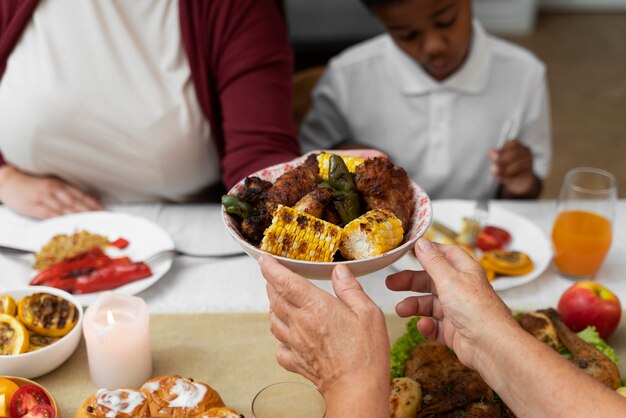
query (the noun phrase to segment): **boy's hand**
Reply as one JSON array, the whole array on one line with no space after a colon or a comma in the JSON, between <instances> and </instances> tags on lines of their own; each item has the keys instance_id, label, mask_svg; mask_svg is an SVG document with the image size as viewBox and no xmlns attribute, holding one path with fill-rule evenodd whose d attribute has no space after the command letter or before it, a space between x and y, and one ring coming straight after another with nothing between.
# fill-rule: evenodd
<instances>
[{"instance_id":1,"label":"boy's hand","mask_svg":"<svg viewBox=\"0 0 626 418\"><path fill-rule=\"evenodd\" d=\"M517 140L510 140L499 150L493 149L489 151L489 157L492 162L491 170L496 180L500 182L502 186L502 196L514 198L518 197L535 198L539 196L541 183L533 171L533 159L531 151L528 147L522 144Z\"/></svg>"}]
</instances>

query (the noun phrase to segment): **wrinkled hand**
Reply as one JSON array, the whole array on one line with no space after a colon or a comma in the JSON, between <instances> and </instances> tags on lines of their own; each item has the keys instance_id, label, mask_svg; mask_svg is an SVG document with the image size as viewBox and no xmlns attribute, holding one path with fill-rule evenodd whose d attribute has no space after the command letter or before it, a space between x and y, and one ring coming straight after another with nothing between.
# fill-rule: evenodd
<instances>
[{"instance_id":1,"label":"wrinkled hand","mask_svg":"<svg viewBox=\"0 0 626 418\"><path fill-rule=\"evenodd\" d=\"M17 213L39 219L44 219L70 213L105 209L98 200L75 187L53 177L37 177L23 173L10 165L0 166L0 201Z\"/></svg>"},{"instance_id":2,"label":"wrinkled hand","mask_svg":"<svg viewBox=\"0 0 626 418\"><path fill-rule=\"evenodd\" d=\"M533 158L530 148L522 144L517 140L510 140L499 150L491 149L488 155L492 163L491 170L493 175L502 185L505 191L512 195L526 196L533 193L536 186L537 179L533 171Z\"/></svg>"},{"instance_id":3,"label":"wrinkled hand","mask_svg":"<svg viewBox=\"0 0 626 418\"><path fill-rule=\"evenodd\" d=\"M396 306L396 312L400 317L422 316L418 323L418 330L425 336L435 339L453 349L463 364L474 369L480 361L476 357L481 349L489 349L490 339L499 338L499 333L517 325L510 312L488 282L480 265L476 262L463 250L454 246L434 244L422 237L415 246L416 256L426 271L404 271L388 276L386 283L388 288L395 291L413 291L428 294L406 298Z\"/></svg>"},{"instance_id":4,"label":"wrinkled hand","mask_svg":"<svg viewBox=\"0 0 626 418\"><path fill-rule=\"evenodd\" d=\"M389 379L389 343L384 316L379 308L364 292L361 286L346 266L340 265L333 270L332 281L337 298L315 286L307 280L283 266L270 256L264 255L258 259L262 272L267 281L267 291L270 303L270 330L281 343L276 354L277 362L287 370L300 374L313 382L326 397L330 411L333 396L344 397L346 393L355 393L355 384L367 392L367 388L375 387L372 392L381 397L384 411L388 413Z\"/></svg>"}]
</instances>

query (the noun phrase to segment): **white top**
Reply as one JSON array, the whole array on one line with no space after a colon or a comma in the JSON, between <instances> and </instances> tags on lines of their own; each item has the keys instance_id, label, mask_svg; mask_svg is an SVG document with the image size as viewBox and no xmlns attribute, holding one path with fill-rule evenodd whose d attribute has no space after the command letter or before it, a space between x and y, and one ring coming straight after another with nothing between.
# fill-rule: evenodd
<instances>
[{"instance_id":1,"label":"white top","mask_svg":"<svg viewBox=\"0 0 626 418\"><path fill-rule=\"evenodd\" d=\"M436 81L412 58L399 49L387 33L350 48L332 60L313 92L313 106L302 125L300 136L304 151L333 147L347 139L385 151L393 161L407 170L410 176L427 191L432 198L476 198L494 194L496 185L489 171L488 150L497 145L508 120L513 122L512 135L531 148L534 159L534 172L543 179L549 171L551 152L549 109L544 65L524 49L488 35L476 20L470 54L460 70L442 82Z\"/></svg>"},{"instance_id":2,"label":"white top","mask_svg":"<svg viewBox=\"0 0 626 418\"><path fill-rule=\"evenodd\" d=\"M155 0L145 1L109 0L98 1L50 0L41 2L8 61L6 71L0 83L0 151L8 162L27 172L40 175L55 175L96 193L106 202L131 202L167 199L177 201L220 179L219 162L208 124L198 103L180 33L178 0Z\"/></svg>"}]
</instances>

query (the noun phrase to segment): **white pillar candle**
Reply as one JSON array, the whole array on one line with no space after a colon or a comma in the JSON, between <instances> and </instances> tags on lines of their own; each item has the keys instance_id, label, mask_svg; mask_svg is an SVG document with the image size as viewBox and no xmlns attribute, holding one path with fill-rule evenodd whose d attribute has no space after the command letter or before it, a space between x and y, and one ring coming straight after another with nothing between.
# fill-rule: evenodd
<instances>
[{"instance_id":1,"label":"white pillar candle","mask_svg":"<svg viewBox=\"0 0 626 418\"><path fill-rule=\"evenodd\" d=\"M139 387L152 376L152 362L150 346L149 323L149 312L145 301L138 297L115 294L111 292L103 292L87 310L84 317L83 327L86 343L91 380L97 387L111 389L126 387Z\"/></svg>"}]
</instances>

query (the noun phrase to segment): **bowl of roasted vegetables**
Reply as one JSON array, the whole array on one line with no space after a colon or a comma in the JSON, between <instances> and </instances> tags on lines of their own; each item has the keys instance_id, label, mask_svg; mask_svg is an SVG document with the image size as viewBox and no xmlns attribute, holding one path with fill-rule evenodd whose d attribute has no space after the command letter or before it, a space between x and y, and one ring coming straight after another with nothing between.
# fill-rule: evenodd
<instances>
[{"instance_id":1,"label":"bowl of roasted vegetables","mask_svg":"<svg viewBox=\"0 0 626 418\"><path fill-rule=\"evenodd\" d=\"M0 375L9 375L33 378L43 375L57 368L71 356L80 342L82 331L83 309L74 296L62 290L50 287L38 286L30 286L21 288L0 291Z\"/></svg>"},{"instance_id":2,"label":"bowl of roasted vegetables","mask_svg":"<svg viewBox=\"0 0 626 418\"><path fill-rule=\"evenodd\" d=\"M432 217L431 201L422 188L408 178L405 170L382 157L364 159L325 153L311 153L285 164L280 164L260 171L239 182L222 199L222 215L227 229L249 255L257 259L263 252L271 254L292 270L310 279L330 279L333 267L340 263L348 265L353 273L358 276L375 272L391 264L404 255L415 242L429 227Z\"/></svg>"}]
</instances>

